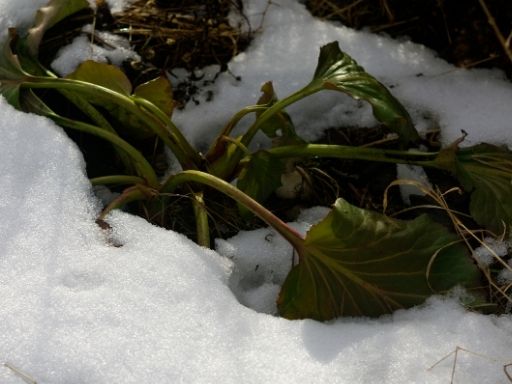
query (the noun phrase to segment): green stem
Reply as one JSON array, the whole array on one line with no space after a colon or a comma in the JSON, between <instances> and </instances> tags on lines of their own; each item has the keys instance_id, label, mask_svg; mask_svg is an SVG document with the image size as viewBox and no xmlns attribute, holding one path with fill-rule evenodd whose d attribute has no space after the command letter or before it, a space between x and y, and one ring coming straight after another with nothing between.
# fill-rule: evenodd
<instances>
[{"instance_id":1,"label":"green stem","mask_svg":"<svg viewBox=\"0 0 512 384\"><path fill-rule=\"evenodd\" d=\"M98 136L121 148L124 152L132 158L135 166L140 176L142 176L151 187L158 188L159 182L155 172L149 163L140 152L124 140L115 134L109 132L102 128L97 127L93 125L70 119L54 114L50 114L47 116L56 122L56 123L66 127Z\"/></svg>"},{"instance_id":2,"label":"green stem","mask_svg":"<svg viewBox=\"0 0 512 384\"><path fill-rule=\"evenodd\" d=\"M256 120L242 137L240 141L245 147L248 147L253 138L263 125L268 120L274 115L286 107L308 96L321 90L320 88L316 88L309 85L268 107ZM244 154L238 147L228 156L222 156L211 164L208 169L210 173L217 175L222 178L227 179L231 177L237 166Z\"/></svg>"},{"instance_id":3,"label":"green stem","mask_svg":"<svg viewBox=\"0 0 512 384\"><path fill-rule=\"evenodd\" d=\"M208 151L205 157L210 162L215 160L223 153L222 149L225 145L225 140L224 138L229 136L234 128L240 121L244 117L249 113L261 111L268 107L261 105L252 105L244 108L235 114L224 128L218 135L213 144Z\"/></svg>"},{"instance_id":4,"label":"green stem","mask_svg":"<svg viewBox=\"0 0 512 384\"><path fill-rule=\"evenodd\" d=\"M107 97L109 101L117 105L139 117L149 125L155 134L159 136L166 145L171 149L183 168L199 168L198 155L175 126L169 123L163 123L160 118L153 115L146 110L140 108L138 104L141 104L140 97L136 103L131 97L101 86L95 84L73 79L57 78L31 76L21 83L22 87L30 88L61 89L75 91L89 95L94 98L100 96Z\"/></svg>"},{"instance_id":5,"label":"green stem","mask_svg":"<svg viewBox=\"0 0 512 384\"><path fill-rule=\"evenodd\" d=\"M391 150L375 148L361 147L355 147L338 145L318 144L306 144L300 145L285 146L267 149L268 153L277 158L289 158L298 157L302 158L309 157L327 157L354 160L362 160L392 163L400 163L439 168L434 160L439 153L430 153L418 151L413 151Z\"/></svg>"},{"instance_id":6,"label":"green stem","mask_svg":"<svg viewBox=\"0 0 512 384\"><path fill-rule=\"evenodd\" d=\"M193 208L196 221L197 243L201 246L208 248L210 248L211 244L209 229L208 218L208 214L204 203L203 192L193 192Z\"/></svg>"},{"instance_id":7,"label":"green stem","mask_svg":"<svg viewBox=\"0 0 512 384\"><path fill-rule=\"evenodd\" d=\"M243 136L241 142L246 146L248 146L252 140L254 136L265 122L275 114L290 105L306 97L319 91L320 90L309 86L307 86L285 98L278 101L264 111L256 120Z\"/></svg>"},{"instance_id":8,"label":"green stem","mask_svg":"<svg viewBox=\"0 0 512 384\"><path fill-rule=\"evenodd\" d=\"M140 184L144 184L145 180L142 178L137 176L121 175L112 175L110 176L106 176L91 178L90 181L92 185L127 185Z\"/></svg>"},{"instance_id":9,"label":"green stem","mask_svg":"<svg viewBox=\"0 0 512 384\"><path fill-rule=\"evenodd\" d=\"M161 123L165 126L168 131L170 135L172 135L179 144L185 154L191 158L193 162L197 165L201 164L202 160L200 156L194 148L190 144L181 132L167 115L159 108L151 102L145 99L138 97L132 97L132 99L135 103L148 111L159 119Z\"/></svg>"},{"instance_id":10,"label":"green stem","mask_svg":"<svg viewBox=\"0 0 512 384\"><path fill-rule=\"evenodd\" d=\"M172 176L165 182L160 193L170 193L181 184L185 183L194 182L204 184L216 189L225 194L244 206L274 229L280 234L301 254L304 247L304 239L300 234L256 201L229 183L219 178L204 172L192 170L187 170Z\"/></svg>"}]
</instances>

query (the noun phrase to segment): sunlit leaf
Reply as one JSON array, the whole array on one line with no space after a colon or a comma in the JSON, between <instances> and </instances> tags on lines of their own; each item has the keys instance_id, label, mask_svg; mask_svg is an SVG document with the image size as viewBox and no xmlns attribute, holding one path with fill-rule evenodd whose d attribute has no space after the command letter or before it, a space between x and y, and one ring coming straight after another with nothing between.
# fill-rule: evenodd
<instances>
[{"instance_id":1,"label":"sunlit leaf","mask_svg":"<svg viewBox=\"0 0 512 384\"><path fill-rule=\"evenodd\" d=\"M402 221L390 218L379 213L358 208L339 198L329 215L321 222L311 228L307 235L297 265L293 267L282 288L278 301L278 309L282 316L290 319L309 318L327 320L342 316L378 316L402 308L407 308L421 303L432 294L443 292L458 284L463 285L471 289L480 285L480 273L470 258L465 246L457 242L457 237L442 226L433 222L425 214L411 221Z\"/></svg>"},{"instance_id":2,"label":"sunlit leaf","mask_svg":"<svg viewBox=\"0 0 512 384\"><path fill-rule=\"evenodd\" d=\"M331 42L321 48L319 59L313 80L308 87L329 89L343 92L357 99L362 99L370 103L373 109L373 113L377 120L389 127L392 131L398 134L403 144L416 142L419 138L418 134L412 124L409 114L396 98L388 91L386 87L369 74L348 55L340 50L338 42Z\"/></svg>"},{"instance_id":3,"label":"sunlit leaf","mask_svg":"<svg viewBox=\"0 0 512 384\"><path fill-rule=\"evenodd\" d=\"M47 30L65 18L79 11L90 7L88 0L50 0L47 5L40 8L37 12L33 26L28 30L28 34L26 39L28 48L30 53L33 57L37 57L38 49L44 34Z\"/></svg>"},{"instance_id":4,"label":"sunlit leaf","mask_svg":"<svg viewBox=\"0 0 512 384\"><path fill-rule=\"evenodd\" d=\"M439 160L444 167L452 171L456 176L466 191L471 192L470 213L477 223L493 231L497 234L501 234L505 229L509 233L512 226L512 152L503 147L499 147L488 144L480 144L475 146L461 149L451 146L440 153Z\"/></svg>"},{"instance_id":5,"label":"sunlit leaf","mask_svg":"<svg viewBox=\"0 0 512 384\"><path fill-rule=\"evenodd\" d=\"M284 171L284 165L282 161L273 157L263 150L252 154L247 165L243 168L238 177L237 187L246 194L259 202L264 202L281 184L281 175ZM248 215L249 211L243 206L239 204L239 209L242 215Z\"/></svg>"},{"instance_id":6,"label":"sunlit leaf","mask_svg":"<svg viewBox=\"0 0 512 384\"><path fill-rule=\"evenodd\" d=\"M170 118L172 114L174 106L171 82L164 76L159 77L151 80L136 87L133 95L137 97L143 98L151 102L166 114Z\"/></svg>"},{"instance_id":7,"label":"sunlit leaf","mask_svg":"<svg viewBox=\"0 0 512 384\"><path fill-rule=\"evenodd\" d=\"M87 60L80 64L75 71L68 75L67 78L84 81L90 83L95 84L119 93L126 95L130 95L132 90L132 86L129 80L122 70L115 66L110 64L96 62L91 60Z\"/></svg>"}]
</instances>

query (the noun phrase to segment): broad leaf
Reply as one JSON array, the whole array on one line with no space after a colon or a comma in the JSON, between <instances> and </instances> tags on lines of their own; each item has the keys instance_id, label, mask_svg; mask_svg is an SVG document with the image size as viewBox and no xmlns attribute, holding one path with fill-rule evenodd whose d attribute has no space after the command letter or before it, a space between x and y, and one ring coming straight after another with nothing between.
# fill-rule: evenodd
<instances>
[{"instance_id":1,"label":"broad leaf","mask_svg":"<svg viewBox=\"0 0 512 384\"><path fill-rule=\"evenodd\" d=\"M166 114L170 118L172 114L174 107L172 88L170 81L165 76L160 76L136 87L133 95L137 97L143 98L151 102Z\"/></svg>"},{"instance_id":2,"label":"broad leaf","mask_svg":"<svg viewBox=\"0 0 512 384\"><path fill-rule=\"evenodd\" d=\"M243 168L238 177L237 187L246 194L259 202L264 202L281 184L281 175L284 171L284 165L282 161L273 157L263 150L252 154L247 165ZM242 205L239 204L240 213L245 216L249 215L249 211Z\"/></svg>"},{"instance_id":3,"label":"broad leaf","mask_svg":"<svg viewBox=\"0 0 512 384\"><path fill-rule=\"evenodd\" d=\"M320 88L341 91L357 99L362 99L370 103L373 109L373 113L377 120L389 127L392 131L398 134L402 143L407 144L415 142L420 138L413 125L409 114L396 98L388 91L386 87L369 74L349 56L340 50L338 42L332 42L322 47L313 80L307 87L313 90Z\"/></svg>"},{"instance_id":4,"label":"broad leaf","mask_svg":"<svg viewBox=\"0 0 512 384\"><path fill-rule=\"evenodd\" d=\"M480 144L475 146L461 149L451 146L442 151L439 156L439 163L454 173L466 191L471 192L470 212L475 221L479 224L493 231L497 234L501 234L505 230L510 234L512 225L512 152L504 148L486 144Z\"/></svg>"},{"instance_id":5,"label":"broad leaf","mask_svg":"<svg viewBox=\"0 0 512 384\"><path fill-rule=\"evenodd\" d=\"M88 0L50 0L46 6L42 7L37 11L34 24L28 31L28 34L26 40L29 52L33 57L37 57L39 46L45 32L60 21L73 14L90 6Z\"/></svg>"},{"instance_id":6,"label":"broad leaf","mask_svg":"<svg viewBox=\"0 0 512 384\"><path fill-rule=\"evenodd\" d=\"M425 214L411 221L402 221L390 218L379 213L358 208L339 198L329 215L321 222L311 228L307 235L297 265L293 267L282 288L278 301L278 309L282 316L290 319L309 318L327 320L342 316L377 316L420 304L432 294L443 292L458 284L474 289L480 285L480 272L471 260L465 247L457 241L457 237L442 226L433 222Z\"/></svg>"}]
</instances>

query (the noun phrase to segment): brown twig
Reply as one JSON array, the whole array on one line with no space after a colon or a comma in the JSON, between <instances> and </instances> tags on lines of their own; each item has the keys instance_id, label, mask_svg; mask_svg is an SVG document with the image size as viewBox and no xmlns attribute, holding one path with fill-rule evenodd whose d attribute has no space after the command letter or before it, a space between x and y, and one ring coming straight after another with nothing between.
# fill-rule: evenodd
<instances>
[{"instance_id":1,"label":"brown twig","mask_svg":"<svg viewBox=\"0 0 512 384\"><path fill-rule=\"evenodd\" d=\"M505 38L501 32L497 24L495 19L485 3L485 0L478 0L483 10L487 17L489 25L491 26L496 36L507 56L512 64L512 50L510 47L510 39ZM512 36L512 34L508 37Z\"/></svg>"}]
</instances>

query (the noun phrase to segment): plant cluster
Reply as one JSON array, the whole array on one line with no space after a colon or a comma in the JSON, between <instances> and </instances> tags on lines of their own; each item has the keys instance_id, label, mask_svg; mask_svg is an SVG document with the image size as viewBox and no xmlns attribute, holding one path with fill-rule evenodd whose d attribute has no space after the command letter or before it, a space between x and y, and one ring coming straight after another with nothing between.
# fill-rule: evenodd
<instances>
[{"instance_id":1,"label":"plant cluster","mask_svg":"<svg viewBox=\"0 0 512 384\"><path fill-rule=\"evenodd\" d=\"M103 210L100 219L106 219L109 212L130 202L144 200L166 202L170 194L186 187L192 194L198 244L210 247L210 221L203 197L214 189L238 202L240 215L256 215L282 235L294 248L298 257L283 285L277 301L280 315L289 319L308 318L327 320L341 316L376 316L419 304L432 294L445 292L460 284L472 293L471 307L487 306L489 285L492 281L487 267L476 263L471 257L469 235L453 210L445 208L454 225L452 229L442 225L423 214L409 220L399 220L381 213L357 207L340 198L335 201L329 214L302 236L262 205L281 184L281 177L290 163L305 158L359 159L378 162L412 164L451 172L470 197L469 215L487 232L509 236L512 222L512 154L508 149L485 144L462 149L456 143L437 152L413 150L420 138L406 110L380 82L366 72L334 42L321 47L316 70L311 81L288 97L278 99L270 82L263 85L261 97L256 104L242 109L231 118L204 154L194 148L172 121L173 104L171 84L164 75L135 87L120 69L109 64L86 61L67 77L59 77L39 63L38 50L45 31L70 15L89 6L88 0L52 0L38 11L33 27L21 36L13 28L0 56L0 93L17 109L48 117L63 127L97 136L109 142L124 167L125 173L98 177L91 180L93 184L124 185L124 191ZM398 136L401 148L395 150L309 143L297 135L286 107L313 94L326 91L338 91L369 103L377 120ZM142 139L156 138L171 151L182 169L162 179L137 143ZM70 116L51 107L56 93L81 113ZM248 149L258 131L273 139L272 147L255 151ZM253 123L240 136L233 136L234 129L241 120L251 118Z\"/></svg>"}]
</instances>

